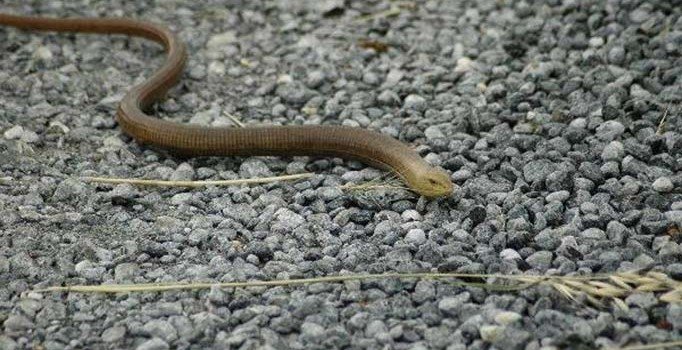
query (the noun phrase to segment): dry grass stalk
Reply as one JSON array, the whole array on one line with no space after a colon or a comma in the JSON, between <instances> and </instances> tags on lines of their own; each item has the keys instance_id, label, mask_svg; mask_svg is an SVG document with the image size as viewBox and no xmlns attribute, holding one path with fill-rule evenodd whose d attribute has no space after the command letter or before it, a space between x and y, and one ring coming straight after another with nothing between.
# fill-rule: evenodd
<instances>
[{"instance_id":1,"label":"dry grass stalk","mask_svg":"<svg viewBox=\"0 0 682 350\"><path fill-rule=\"evenodd\" d=\"M648 350L663 349L667 349L675 347L676 348L682 346L682 339L677 341L665 342L648 344L640 345L633 345L624 347L614 348L606 348L606 350Z\"/></svg>"},{"instance_id":2,"label":"dry grass stalk","mask_svg":"<svg viewBox=\"0 0 682 350\"><path fill-rule=\"evenodd\" d=\"M670 104L668 104L661 119L657 128L656 134L660 135L664 134L666 130L667 120Z\"/></svg>"},{"instance_id":3,"label":"dry grass stalk","mask_svg":"<svg viewBox=\"0 0 682 350\"><path fill-rule=\"evenodd\" d=\"M212 185L217 186L224 186L250 184L256 184L269 183L279 181L286 181L297 180L310 177L314 175L313 173L300 173L302 174L287 175L271 177L257 178L226 180L189 181L168 181L160 180L138 179L116 178L92 177L84 177L84 181L99 183L121 184L123 183L136 185L153 186L180 187L200 187Z\"/></svg>"},{"instance_id":4,"label":"dry grass stalk","mask_svg":"<svg viewBox=\"0 0 682 350\"><path fill-rule=\"evenodd\" d=\"M356 194L366 194L368 190L386 189L395 190L393 189L402 190L410 190L408 187L404 186L398 178L394 177L392 177L385 179L374 179L363 183L357 184L346 184L339 187L343 190L346 190Z\"/></svg>"},{"instance_id":5,"label":"dry grass stalk","mask_svg":"<svg viewBox=\"0 0 682 350\"><path fill-rule=\"evenodd\" d=\"M42 292L57 291L72 292L122 293L127 292L156 292L173 290L204 289L212 287L233 288L303 285L315 283L330 283L359 280L398 278L437 279L449 278L480 279L485 280L489 283L471 282L456 282L459 285L486 288L493 291L506 292L518 290L538 285L548 285L568 299L577 302L584 300L597 307L603 307L605 302L610 302L619 309L627 310L629 306L622 300L630 295L641 292L642 288L664 293L659 296L659 301L667 303L682 303L682 282L674 280L665 274L654 272L639 273L633 272L622 272L608 275L576 276L532 276L450 273L397 273L329 276L315 278L284 280L214 283L201 283L143 284L51 287L37 291ZM493 282L497 279L515 282L516 286L508 286Z\"/></svg>"},{"instance_id":6,"label":"dry grass stalk","mask_svg":"<svg viewBox=\"0 0 682 350\"><path fill-rule=\"evenodd\" d=\"M237 117L225 111L223 111L222 114L232 121L237 127L242 128L245 126Z\"/></svg>"}]
</instances>

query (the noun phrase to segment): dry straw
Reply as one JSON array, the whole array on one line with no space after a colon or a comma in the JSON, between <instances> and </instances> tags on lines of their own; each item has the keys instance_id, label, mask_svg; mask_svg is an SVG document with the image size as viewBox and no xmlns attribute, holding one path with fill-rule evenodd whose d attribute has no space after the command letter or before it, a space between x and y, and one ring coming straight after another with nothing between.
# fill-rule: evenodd
<instances>
[{"instance_id":1,"label":"dry straw","mask_svg":"<svg viewBox=\"0 0 682 350\"><path fill-rule=\"evenodd\" d=\"M466 279L466 282L450 282L465 286L479 287L497 291L513 291L540 285L548 285L570 300L577 301L584 300L597 307L604 307L607 301L621 309L628 309L624 299L630 295L651 292L655 293L660 301L666 303L682 303L682 282L674 280L663 273L650 271L641 272L622 272L610 274L583 276L540 276L449 273L398 273L376 274L344 275L299 279L260 281L182 283L158 284L128 284L122 285L112 284L88 286L82 285L50 287L36 291L41 292L59 291L66 292L124 293L129 292L156 292L178 290L190 290L205 289L213 287L237 288L305 285L316 283L335 283L354 280L370 280L395 278L406 279ZM472 279L478 279L483 282L468 282Z\"/></svg>"},{"instance_id":2,"label":"dry straw","mask_svg":"<svg viewBox=\"0 0 682 350\"><path fill-rule=\"evenodd\" d=\"M182 187L225 186L251 184L256 184L269 183L279 181L289 181L312 177L314 173L300 173L302 174L287 175L270 177L227 180L188 181L173 181L142 179L118 178L92 177L84 177L83 180L90 182L116 184L127 184L149 186Z\"/></svg>"}]
</instances>

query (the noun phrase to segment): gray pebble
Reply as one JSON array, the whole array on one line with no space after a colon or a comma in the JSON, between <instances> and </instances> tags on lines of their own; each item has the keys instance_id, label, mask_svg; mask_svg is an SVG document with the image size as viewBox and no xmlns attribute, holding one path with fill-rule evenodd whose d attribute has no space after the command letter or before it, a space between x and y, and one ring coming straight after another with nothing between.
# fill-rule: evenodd
<instances>
[{"instance_id":1,"label":"gray pebble","mask_svg":"<svg viewBox=\"0 0 682 350\"><path fill-rule=\"evenodd\" d=\"M309 72L307 77L306 80L306 85L311 88L316 88L323 84L325 80L325 76L324 72L317 70L312 70L314 71Z\"/></svg>"},{"instance_id":2,"label":"gray pebble","mask_svg":"<svg viewBox=\"0 0 682 350\"><path fill-rule=\"evenodd\" d=\"M192 166L187 163L181 163L173 172L170 177L170 181L189 181L193 180L195 175L195 171Z\"/></svg>"},{"instance_id":3,"label":"gray pebble","mask_svg":"<svg viewBox=\"0 0 682 350\"><path fill-rule=\"evenodd\" d=\"M412 109L418 111L422 111L426 109L426 100L422 97L418 95L412 94L406 97L403 103L403 108L408 109Z\"/></svg>"},{"instance_id":4,"label":"gray pebble","mask_svg":"<svg viewBox=\"0 0 682 350\"><path fill-rule=\"evenodd\" d=\"M75 272L81 276L90 280L99 280L102 276L106 270L103 266L98 266L94 263L88 260L84 260L79 262L74 266Z\"/></svg>"},{"instance_id":5,"label":"gray pebble","mask_svg":"<svg viewBox=\"0 0 682 350\"><path fill-rule=\"evenodd\" d=\"M266 177L273 176L272 172L262 160L257 158L248 158L240 165L239 170L239 174L240 178L253 178Z\"/></svg>"},{"instance_id":6,"label":"gray pebble","mask_svg":"<svg viewBox=\"0 0 682 350\"><path fill-rule=\"evenodd\" d=\"M390 106L395 106L400 104L400 97L394 92L390 90L383 90L377 97L377 101L383 105Z\"/></svg>"},{"instance_id":7,"label":"gray pebble","mask_svg":"<svg viewBox=\"0 0 682 350\"><path fill-rule=\"evenodd\" d=\"M277 229L282 230L289 232L295 228L303 224L305 220L302 216L286 208L283 208L278 210L275 214L276 221L272 225L273 229Z\"/></svg>"},{"instance_id":8,"label":"gray pebble","mask_svg":"<svg viewBox=\"0 0 682 350\"><path fill-rule=\"evenodd\" d=\"M460 183L466 180L471 178L473 175L471 171L467 169L462 169L457 171L456 171L452 174L451 179L456 182Z\"/></svg>"},{"instance_id":9,"label":"gray pebble","mask_svg":"<svg viewBox=\"0 0 682 350\"><path fill-rule=\"evenodd\" d=\"M3 324L6 330L13 331L25 331L33 328L34 326L33 322L26 317L22 315L13 314L6 319Z\"/></svg>"},{"instance_id":10,"label":"gray pebble","mask_svg":"<svg viewBox=\"0 0 682 350\"><path fill-rule=\"evenodd\" d=\"M102 333L101 337L102 341L103 341L107 343L112 343L120 341L125 336L126 332L126 327L122 326L114 326L109 328L108 328Z\"/></svg>"},{"instance_id":11,"label":"gray pebble","mask_svg":"<svg viewBox=\"0 0 682 350\"><path fill-rule=\"evenodd\" d=\"M609 62L613 64L620 65L625 61L625 49L621 46L613 46L608 52L608 58Z\"/></svg>"},{"instance_id":12,"label":"gray pebble","mask_svg":"<svg viewBox=\"0 0 682 350\"><path fill-rule=\"evenodd\" d=\"M664 213L665 217L670 221L677 223L680 226L682 226L682 210L672 210Z\"/></svg>"},{"instance_id":13,"label":"gray pebble","mask_svg":"<svg viewBox=\"0 0 682 350\"><path fill-rule=\"evenodd\" d=\"M21 126L17 125L9 129L4 132L4 137L9 140L20 140L27 143L34 143L39 140L39 136L34 132L30 130L25 129Z\"/></svg>"},{"instance_id":14,"label":"gray pebble","mask_svg":"<svg viewBox=\"0 0 682 350\"><path fill-rule=\"evenodd\" d=\"M607 237L604 231L598 228L589 228L579 233L580 237L588 240L592 240L597 241L603 240Z\"/></svg>"},{"instance_id":15,"label":"gray pebble","mask_svg":"<svg viewBox=\"0 0 682 350\"><path fill-rule=\"evenodd\" d=\"M665 193L672 191L674 189L674 185L671 180L667 177L660 177L654 181L652 185L653 189L658 192Z\"/></svg>"},{"instance_id":16,"label":"gray pebble","mask_svg":"<svg viewBox=\"0 0 682 350\"><path fill-rule=\"evenodd\" d=\"M549 194L545 197L546 201L551 202L553 201L562 202L566 201L570 196L570 192L565 190L561 190L563 191L559 191L553 192Z\"/></svg>"},{"instance_id":17,"label":"gray pebble","mask_svg":"<svg viewBox=\"0 0 682 350\"><path fill-rule=\"evenodd\" d=\"M177 339L177 333L175 329L168 321L160 319L155 319L147 322L143 327L144 332L145 332L153 337L159 338L169 343Z\"/></svg>"},{"instance_id":18,"label":"gray pebble","mask_svg":"<svg viewBox=\"0 0 682 350\"><path fill-rule=\"evenodd\" d=\"M169 349L169 345L163 340L159 338L153 338L144 342L137 347L136 346L136 350L165 350Z\"/></svg>"},{"instance_id":19,"label":"gray pebble","mask_svg":"<svg viewBox=\"0 0 682 350\"><path fill-rule=\"evenodd\" d=\"M423 244L426 240L426 236L424 231L420 229L412 229L410 230L409 230L405 237L405 241L410 244L419 245Z\"/></svg>"},{"instance_id":20,"label":"gray pebble","mask_svg":"<svg viewBox=\"0 0 682 350\"><path fill-rule=\"evenodd\" d=\"M634 293L630 295L625 298L625 303L632 306L636 306L643 309L647 309L652 307L658 304L658 300L656 296L651 291L646 293Z\"/></svg>"},{"instance_id":21,"label":"gray pebble","mask_svg":"<svg viewBox=\"0 0 682 350\"><path fill-rule=\"evenodd\" d=\"M604 149L601 155L602 160L607 161L621 161L624 155L624 148L622 143L618 141L611 141Z\"/></svg>"},{"instance_id":22,"label":"gray pebble","mask_svg":"<svg viewBox=\"0 0 682 350\"><path fill-rule=\"evenodd\" d=\"M495 322L503 326L512 324L521 320L524 317L520 314L515 312L509 311L503 311L499 313L494 317Z\"/></svg>"},{"instance_id":23,"label":"gray pebble","mask_svg":"<svg viewBox=\"0 0 682 350\"><path fill-rule=\"evenodd\" d=\"M388 333L388 330L384 322L380 320L374 320L370 322L366 325L365 331L365 335L369 337L374 337Z\"/></svg>"},{"instance_id":24,"label":"gray pebble","mask_svg":"<svg viewBox=\"0 0 682 350\"><path fill-rule=\"evenodd\" d=\"M616 139L622 135L625 129L622 123L614 120L608 120L599 125L596 129L596 136L605 141L611 141Z\"/></svg>"},{"instance_id":25,"label":"gray pebble","mask_svg":"<svg viewBox=\"0 0 682 350\"><path fill-rule=\"evenodd\" d=\"M526 262L532 267L540 271L545 271L551 266L553 253L549 251L539 251L534 253L527 258L526 257Z\"/></svg>"},{"instance_id":26,"label":"gray pebble","mask_svg":"<svg viewBox=\"0 0 682 350\"><path fill-rule=\"evenodd\" d=\"M425 137L430 140L446 137L445 136L437 125L434 125L427 127L424 132Z\"/></svg>"},{"instance_id":27,"label":"gray pebble","mask_svg":"<svg viewBox=\"0 0 682 350\"><path fill-rule=\"evenodd\" d=\"M138 264L134 263L122 263L115 266L114 277L117 282L132 282L139 274L140 269Z\"/></svg>"},{"instance_id":28,"label":"gray pebble","mask_svg":"<svg viewBox=\"0 0 682 350\"><path fill-rule=\"evenodd\" d=\"M438 309L448 315L455 316L460 312L462 305L470 300L471 296L469 292L464 292L452 297L446 297L442 299L438 302Z\"/></svg>"},{"instance_id":29,"label":"gray pebble","mask_svg":"<svg viewBox=\"0 0 682 350\"><path fill-rule=\"evenodd\" d=\"M304 322L301 326L301 331L300 336L301 340L305 343L314 343L312 344L319 343L323 339L324 335L325 328L318 324L310 322Z\"/></svg>"},{"instance_id":30,"label":"gray pebble","mask_svg":"<svg viewBox=\"0 0 682 350\"><path fill-rule=\"evenodd\" d=\"M502 341L504 332L504 327L496 325L482 325L479 330L481 339L487 342L495 344L495 343L499 343Z\"/></svg>"},{"instance_id":31,"label":"gray pebble","mask_svg":"<svg viewBox=\"0 0 682 350\"><path fill-rule=\"evenodd\" d=\"M528 162L523 168L523 174L526 181L531 182L539 181L543 180L551 173L556 170L556 165L550 161L545 159L541 159Z\"/></svg>"},{"instance_id":32,"label":"gray pebble","mask_svg":"<svg viewBox=\"0 0 682 350\"><path fill-rule=\"evenodd\" d=\"M521 260L522 258L520 254L515 250L510 248L505 248L507 249L502 250L499 255L501 259L510 261L514 261Z\"/></svg>"},{"instance_id":33,"label":"gray pebble","mask_svg":"<svg viewBox=\"0 0 682 350\"><path fill-rule=\"evenodd\" d=\"M0 335L0 349L9 350L16 350L18 347L17 343L11 338L7 336L3 335Z\"/></svg>"},{"instance_id":34,"label":"gray pebble","mask_svg":"<svg viewBox=\"0 0 682 350\"><path fill-rule=\"evenodd\" d=\"M682 305L678 303L670 303L667 307L667 311L666 318L672 325L674 329L678 331L682 330Z\"/></svg>"}]
</instances>

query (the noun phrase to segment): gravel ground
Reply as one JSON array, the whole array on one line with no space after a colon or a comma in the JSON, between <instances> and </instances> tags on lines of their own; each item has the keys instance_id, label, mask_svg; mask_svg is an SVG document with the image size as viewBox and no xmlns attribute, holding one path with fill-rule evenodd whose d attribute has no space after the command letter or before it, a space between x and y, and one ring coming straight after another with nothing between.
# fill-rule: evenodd
<instances>
[{"instance_id":1,"label":"gravel ground","mask_svg":"<svg viewBox=\"0 0 682 350\"><path fill-rule=\"evenodd\" d=\"M549 288L534 288L518 293L499 293L434 281L392 280L273 288L103 295L29 292L36 288L57 285L295 278L354 273L445 271L477 273L584 274L648 268L682 279L682 117L681 1L465 1L390 2L386 1L169 1L147 2L99 1L2 1L0 11L58 16L130 16L168 23L188 44L191 57L183 81L155 111L168 120L213 125L231 124L223 112L234 114L247 124L343 124L377 130L413 144L427 160L446 169L459 187L452 198L430 201L399 190L344 192L338 186L374 179L383 173L358 163L333 159L255 157L182 159L140 146L121 133L113 118L117 102L130 85L143 79L162 62L162 50L152 42L115 36L31 33L0 29L0 349L124 348L151 349L255 348L494 349L586 348L669 341L682 338L682 306L659 303L653 293L627 297L628 311L597 309L566 300ZM142 177L160 179L230 179L314 171L315 177L300 182L194 190L84 184L82 176Z\"/></svg>"}]
</instances>

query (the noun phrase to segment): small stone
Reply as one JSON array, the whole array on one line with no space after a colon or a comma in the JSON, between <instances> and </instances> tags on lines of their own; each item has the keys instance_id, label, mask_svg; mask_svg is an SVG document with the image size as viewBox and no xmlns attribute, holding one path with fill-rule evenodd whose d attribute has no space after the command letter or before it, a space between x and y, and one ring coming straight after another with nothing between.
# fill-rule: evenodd
<instances>
[{"instance_id":1,"label":"small stone","mask_svg":"<svg viewBox=\"0 0 682 350\"><path fill-rule=\"evenodd\" d=\"M239 172L240 177L245 178L249 178L268 177L273 175L272 172L262 160L257 158L248 158L240 165Z\"/></svg>"},{"instance_id":2,"label":"small stone","mask_svg":"<svg viewBox=\"0 0 682 350\"><path fill-rule=\"evenodd\" d=\"M664 213L665 217L670 221L675 222L680 227L682 227L682 210L672 210ZM0 270L1 272L1 267Z\"/></svg>"},{"instance_id":3,"label":"small stone","mask_svg":"<svg viewBox=\"0 0 682 350\"><path fill-rule=\"evenodd\" d=\"M295 81L290 83L284 83L277 86L276 90L276 94L280 97L286 102L291 104L300 105L305 103L310 97L310 90L306 89L305 85L303 83Z\"/></svg>"},{"instance_id":4,"label":"small stone","mask_svg":"<svg viewBox=\"0 0 682 350\"><path fill-rule=\"evenodd\" d=\"M132 282L137 275L139 275L139 268L138 264L134 263L121 263L115 267L114 273L114 277L117 282Z\"/></svg>"},{"instance_id":5,"label":"small stone","mask_svg":"<svg viewBox=\"0 0 682 350\"><path fill-rule=\"evenodd\" d=\"M624 300L626 304L636 306L642 309L647 310L654 306L658 304L659 302L656 296L651 292L641 292L639 293L634 293L630 295Z\"/></svg>"},{"instance_id":6,"label":"small stone","mask_svg":"<svg viewBox=\"0 0 682 350\"><path fill-rule=\"evenodd\" d=\"M624 132L625 128L623 124L617 121L613 120L608 120L599 125L596 129L596 136L601 139L605 141L611 141L621 136Z\"/></svg>"},{"instance_id":7,"label":"small stone","mask_svg":"<svg viewBox=\"0 0 682 350\"><path fill-rule=\"evenodd\" d=\"M428 140L431 140L445 137L439 126L435 125L434 125L427 127L424 132L424 134Z\"/></svg>"},{"instance_id":8,"label":"small stone","mask_svg":"<svg viewBox=\"0 0 682 350\"><path fill-rule=\"evenodd\" d=\"M423 220L421 215L418 211L411 209L405 211L401 214L401 218L402 218L404 222L413 221L419 221Z\"/></svg>"},{"instance_id":9,"label":"small stone","mask_svg":"<svg viewBox=\"0 0 682 350\"><path fill-rule=\"evenodd\" d=\"M485 221L487 214L485 207L484 207L480 205L477 205L470 208L468 213L467 214L467 218L468 218L472 221L472 225L476 226L484 221Z\"/></svg>"},{"instance_id":10,"label":"small stone","mask_svg":"<svg viewBox=\"0 0 682 350\"><path fill-rule=\"evenodd\" d=\"M510 311L505 311L498 313L494 318L495 322L501 325L508 325L516 322L522 319L522 315L518 313Z\"/></svg>"},{"instance_id":11,"label":"small stone","mask_svg":"<svg viewBox=\"0 0 682 350\"><path fill-rule=\"evenodd\" d=\"M277 228L281 230L289 232L301 225L305 222L305 219L300 215L286 208L281 208L274 214L276 221L272 224L273 228Z\"/></svg>"},{"instance_id":12,"label":"small stone","mask_svg":"<svg viewBox=\"0 0 682 350\"><path fill-rule=\"evenodd\" d=\"M473 61L470 58L466 57L462 57L457 60L454 70L455 73L463 73L468 72L472 70L474 65Z\"/></svg>"},{"instance_id":13,"label":"small stone","mask_svg":"<svg viewBox=\"0 0 682 350\"><path fill-rule=\"evenodd\" d=\"M13 140L18 139L27 143L33 143L38 141L39 139L38 135L34 132L26 129L19 125L18 125L9 129L4 132L4 137L9 140Z\"/></svg>"},{"instance_id":14,"label":"small stone","mask_svg":"<svg viewBox=\"0 0 682 350\"><path fill-rule=\"evenodd\" d=\"M106 270L104 267L95 265L94 263L88 260L84 260L75 264L74 268L75 272L81 276L91 280L97 280L101 278L104 274Z\"/></svg>"},{"instance_id":15,"label":"small stone","mask_svg":"<svg viewBox=\"0 0 682 350\"><path fill-rule=\"evenodd\" d=\"M579 129L585 129L587 126L587 120L584 118L575 118L570 122L569 126Z\"/></svg>"},{"instance_id":16,"label":"small stone","mask_svg":"<svg viewBox=\"0 0 682 350\"><path fill-rule=\"evenodd\" d=\"M212 76L217 76L219 77L224 75L226 71L226 66L223 62L219 61L211 61L208 66L207 73Z\"/></svg>"},{"instance_id":17,"label":"small stone","mask_svg":"<svg viewBox=\"0 0 682 350\"><path fill-rule=\"evenodd\" d=\"M133 200L140 195L139 190L135 187L129 184L117 184L109 194L112 199L123 200L128 203Z\"/></svg>"},{"instance_id":18,"label":"small stone","mask_svg":"<svg viewBox=\"0 0 682 350\"><path fill-rule=\"evenodd\" d=\"M176 194L171 197L170 202L173 205L179 205L187 203L191 200L193 196L192 193L184 192L186 193L180 193Z\"/></svg>"},{"instance_id":19,"label":"small stone","mask_svg":"<svg viewBox=\"0 0 682 350\"><path fill-rule=\"evenodd\" d=\"M169 349L169 347L168 343L163 340L159 338L153 338L144 342L137 347L136 350L165 350Z\"/></svg>"},{"instance_id":20,"label":"small stone","mask_svg":"<svg viewBox=\"0 0 682 350\"><path fill-rule=\"evenodd\" d=\"M594 47L599 47L603 45L604 45L604 39L601 37L594 37L589 39L589 46Z\"/></svg>"},{"instance_id":21,"label":"small stone","mask_svg":"<svg viewBox=\"0 0 682 350\"><path fill-rule=\"evenodd\" d=\"M501 341L504 331L504 327L495 325L482 325L479 330L480 334L482 340L492 343L498 343Z\"/></svg>"},{"instance_id":22,"label":"small stone","mask_svg":"<svg viewBox=\"0 0 682 350\"><path fill-rule=\"evenodd\" d=\"M392 106L399 105L400 101L400 97L394 92L390 90L383 90L377 97L377 101L383 105L388 106Z\"/></svg>"},{"instance_id":23,"label":"small stone","mask_svg":"<svg viewBox=\"0 0 682 350\"><path fill-rule=\"evenodd\" d=\"M614 46L609 50L608 55L608 59L610 63L618 65L622 64L625 60L625 49L621 46Z\"/></svg>"},{"instance_id":24,"label":"small stone","mask_svg":"<svg viewBox=\"0 0 682 350\"><path fill-rule=\"evenodd\" d=\"M116 342L120 340L125 336L126 332L126 328L123 326L114 326L107 329L102 333L101 338L104 342L111 343Z\"/></svg>"},{"instance_id":25,"label":"small stone","mask_svg":"<svg viewBox=\"0 0 682 350\"><path fill-rule=\"evenodd\" d=\"M10 271L10 260L3 256L0 256L0 274L2 274L6 273ZM29 264L28 268L30 268L32 264Z\"/></svg>"},{"instance_id":26,"label":"small stone","mask_svg":"<svg viewBox=\"0 0 682 350\"><path fill-rule=\"evenodd\" d=\"M389 331L388 330L384 322L380 320L375 320L368 323L365 329L365 335L369 337L374 337L380 334L386 333Z\"/></svg>"},{"instance_id":27,"label":"small stone","mask_svg":"<svg viewBox=\"0 0 682 350\"><path fill-rule=\"evenodd\" d=\"M175 329L168 321L161 319L153 319L148 322L143 326L143 330L148 334L154 337L162 339L166 342L171 342L177 338L177 333Z\"/></svg>"},{"instance_id":28,"label":"small stone","mask_svg":"<svg viewBox=\"0 0 682 350\"><path fill-rule=\"evenodd\" d=\"M650 12L646 10L646 7L642 6L641 6L630 12L629 15L630 20L635 23L642 23L651 18L651 16Z\"/></svg>"},{"instance_id":29,"label":"small stone","mask_svg":"<svg viewBox=\"0 0 682 350\"><path fill-rule=\"evenodd\" d=\"M674 189L674 185L670 179L671 178L665 177L660 177L654 181L652 185L653 189L658 192L665 193L672 191Z\"/></svg>"},{"instance_id":30,"label":"small stone","mask_svg":"<svg viewBox=\"0 0 682 350\"><path fill-rule=\"evenodd\" d=\"M300 336L304 343L317 343L321 341L324 336L325 328L318 324L310 322L304 322L301 326L301 331Z\"/></svg>"},{"instance_id":31,"label":"small stone","mask_svg":"<svg viewBox=\"0 0 682 350\"><path fill-rule=\"evenodd\" d=\"M11 315L5 320L4 325L5 329L11 331L23 331L28 329L32 329L34 326L33 322L23 315L18 315L15 314Z\"/></svg>"},{"instance_id":32,"label":"small stone","mask_svg":"<svg viewBox=\"0 0 682 350\"><path fill-rule=\"evenodd\" d=\"M198 245L203 242L207 241L211 234L209 230L198 228L200 229L195 229L189 234L188 239L188 243L195 246Z\"/></svg>"},{"instance_id":33,"label":"small stone","mask_svg":"<svg viewBox=\"0 0 682 350\"><path fill-rule=\"evenodd\" d=\"M563 190L559 191L553 192L546 196L545 198L547 202L551 202L554 201L559 202L563 202L567 200L570 196L570 192L565 190Z\"/></svg>"},{"instance_id":34,"label":"small stone","mask_svg":"<svg viewBox=\"0 0 682 350\"><path fill-rule=\"evenodd\" d=\"M412 109L418 111L422 111L426 109L426 100L422 97L418 95L414 94L409 94L405 99L403 104L403 108L408 109Z\"/></svg>"},{"instance_id":35,"label":"small stone","mask_svg":"<svg viewBox=\"0 0 682 350\"><path fill-rule=\"evenodd\" d=\"M52 60L53 59L53 55L49 48L47 46L43 46L41 45L35 50L33 54L33 58L43 62L48 62Z\"/></svg>"},{"instance_id":36,"label":"small stone","mask_svg":"<svg viewBox=\"0 0 682 350\"><path fill-rule=\"evenodd\" d=\"M362 80L365 84L372 85L377 85L380 83L380 79L378 75L372 72L365 72L363 75Z\"/></svg>"},{"instance_id":37,"label":"small stone","mask_svg":"<svg viewBox=\"0 0 682 350\"><path fill-rule=\"evenodd\" d=\"M552 259L552 252L548 251L539 251L534 253L527 258L526 257L526 262L532 267L540 271L544 271L548 269L551 265Z\"/></svg>"},{"instance_id":38,"label":"small stone","mask_svg":"<svg viewBox=\"0 0 682 350\"><path fill-rule=\"evenodd\" d=\"M391 70L390 70L386 77L384 84L386 87L390 87L394 86L401 81L405 73L402 71L397 69L393 69Z\"/></svg>"},{"instance_id":39,"label":"small stone","mask_svg":"<svg viewBox=\"0 0 682 350\"><path fill-rule=\"evenodd\" d=\"M426 240L426 236L424 231L420 229L412 229L410 230L409 230L405 237L405 241L410 244L419 245L423 244Z\"/></svg>"},{"instance_id":40,"label":"small stone","mask_svg":"<svg viewBox=\"0 0 682 350\"><path fill-rule=\"evenodd\" d=\"M556 170L556 165L550 161L546 159L538 159L540 160L529 161L523 168L523 174L526 181L530 183L538 181L544 180L548 175Z\"/></svg>"},{"instance_id":41,"label":"small stone","mask_svg":"<svg viewBox=\"0 0 682 350\"><path fill-rule=\"evenodd\" d=\"M235 31L228 31L220 34L214 35L210 37L207 43L207 48L212 51L217 51L229 44L233 43L236 39Z\"/></svg>"},{"instance_id":42,"label":"small stone","mask_svg":"<svg viewBox=\"0 0 682 350\"><path fill-rule=\"evenodd\" d=\"M618 141L611 141L603 150L601 156L602 160L607 161L621 161L624 155L624 148L622 143Z\"/></svg>"},{"instance_id":43,"label":"small stone","mask_svg":"<svg viewBox=\"0 0 682 350\"><path fill-rule=\"evenodd\" d=\"M456 316L461 310L462 305L470 300L471 296L469 292L464 292L452 297L446 297L441 300L438 304L438 309L448 315L452 316Z\"/></svg>"},{"instance_id":44,"label":"small stone","mask_svg":"<svg viewBox=\"0 0 682 350\"><path fill-rule=\"evenodd\" d=\"M636 257L633 261L633 263L637 268L644 269L648 268L654 265L655 261L654 259L649 256L645 254L640 254L640 255Z\"/></svg>"},{"instance_id":45,"label":"small stone","mask_svg":"<svg viewBox=\"0 0 682 350\"><path fill-rule=\"evenodd\" d=\"M598 228L589 228L579 233L581 238L591 240L598 241L602 241L606 239L606 233L602 230Z\"/></svg>"},{"instance_id":46,"label":"small stone","mask_svg":"<svg viewBox=\"0 0 682 350\"><path fill-rule=\"evenodd\" d=\"M0 335L0 349L7 350L16 350L17 348L17 344L13 339L8 337L4 335Z\"/></svg>"},{"instance_id":47,"label":"small stone","mask_svg":"<svg viewBox=\"0 0 682 350\"><path fill-rule=\"evenodd\" d=\"M191 165L187 163L181 163L170 176L170 181L189 181L194 179L195 172Z\"/></svg>"},{"instance_id":48,"label":"small stone","mask_svg":"<svg viewBox=\"0 0 682 350\"><path fill-rule=\"evenodd\" d=\"M258 213L249 205L245 203L240 203L238 204L228 205L223 208L222 212L225 216L233 219L245 225L252 219L256 217Z\"/></svg>"},{"instance_id":49,"label":"small stone","mask_svg":"<svg viewBox=\"0 0 682 350\"><path fill-rule=\"evenodd\" d=\"M324 83L326 77L325 76L324 72L319 70L314 70L310 72L309 72L306 78L305 82L308 87L312 88L316 88L320 86Z\"/></svg>"},{"instance_id":50,"label":"small stone","mask_svg":"<svg viewBox=\"0 0 682 350\"><path fill-rule=\"evenodd\" d=\"M515 250L510 248L505 248L507 249L502 250L499 255L501 259L510 261L514 261L521 260L522 258L520 254Z\"/></svg>"},{"instance_id":51,"label":"small stone","mask_svg":"<svg viewBox=\"0 0 682 350\"><path fill-rule=\"evenodd\" d=\"M462 182L466 180L472 178L473 174L470 170L466 169L460 169L462 170L455 171L452 175L451 177L453 181L458 182Z\"/></svg>"},{"instance_id":52,"label":"small stone","mask_svg":"<svg viewBox=\"0 0 682 350\"><path fill-rule=\"evenodd\" d=\"M678 331L682 330L682 304L678 303L669 303L667 309L667 314L666 319L672 324L673 328ZM1 346L1 341L0 344Z\"/></svg>"}]
</instances>

